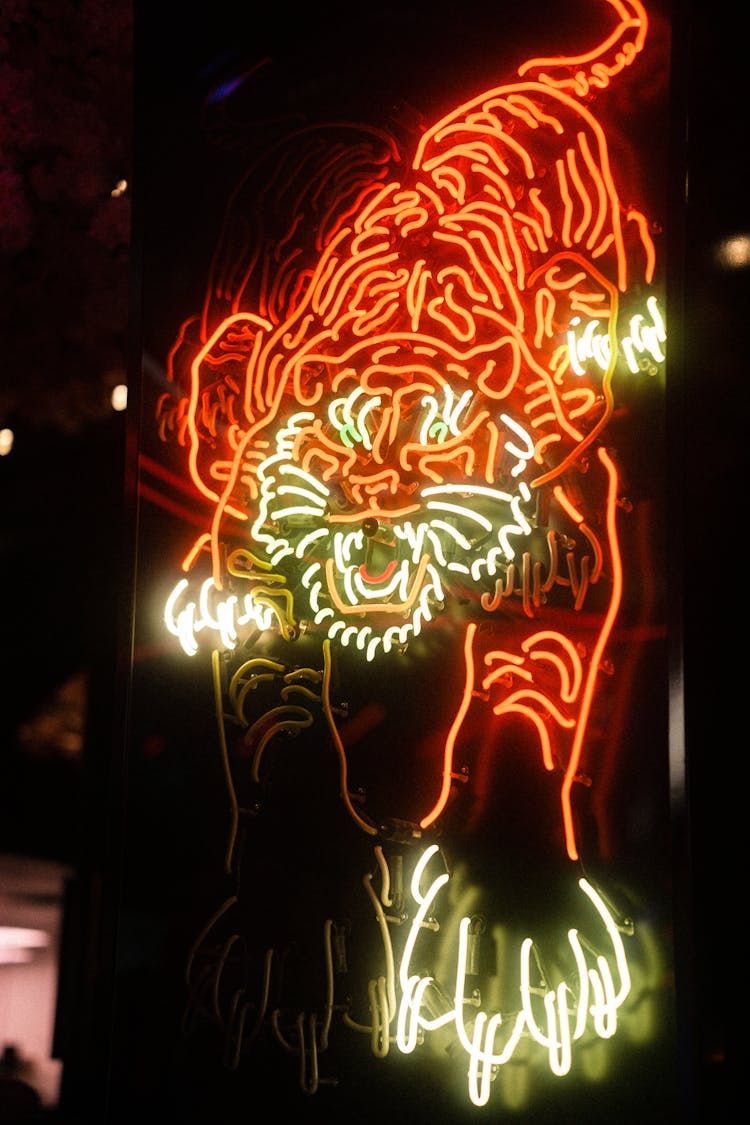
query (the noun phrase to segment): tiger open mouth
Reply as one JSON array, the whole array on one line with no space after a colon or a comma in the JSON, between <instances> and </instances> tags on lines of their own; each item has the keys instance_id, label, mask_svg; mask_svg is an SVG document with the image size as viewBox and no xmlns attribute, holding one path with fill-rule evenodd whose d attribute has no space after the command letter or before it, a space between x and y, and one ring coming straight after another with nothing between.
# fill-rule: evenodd
<instances>
[{"instance_id":1,"label":"tiger open mouth","mask_svg":"<svg viewBox=\"0 0 750 1125\"><path fill-rule=\"evenodd\" d=\"M535 517L536 501L525 482L517 481L511 491L470 482L424 486L407 510L397 515L376 509L341 512L328 487L318 481L313 488L292 459L271 457L258 473L262 482L259 509L252 531L255 542L263 546L270 563L304 589L313 623L344 645L354 645L372 658L376 651L404 645L445 608L446 601L461 590L477 592L485 610L501 596L513 601L515 610L534 617L556 586L566 585L580 608L591 571L563 535L538 528Z\"/></svg>"}]
</instances>

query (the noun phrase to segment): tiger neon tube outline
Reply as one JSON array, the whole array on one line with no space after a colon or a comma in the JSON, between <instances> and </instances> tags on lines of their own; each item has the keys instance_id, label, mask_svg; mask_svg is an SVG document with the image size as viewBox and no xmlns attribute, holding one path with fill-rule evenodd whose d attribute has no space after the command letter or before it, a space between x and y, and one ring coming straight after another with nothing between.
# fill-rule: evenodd
<instances>
[{"instance_id":1,"label":"tiger neon tube outline","mask_svg":"<svg viewBox=\"0 0 750 1125\"><path fill-rule=\"evenodd\" d=\"M221 240L201 314L185 322L168 361L174 392L159 399L159 436L185 446L190 477L212 512L210 526L189 551L165 612L167 626L191 653L205 636L231 650L267 627L292 640L300 623L319 632L339 659L396 659L406 645L453 614L458 592L474 591L473 618L461 620L466 687L446 736L440 778L418 823L425 829L441 817L452 784L455 746L471 700L484 692L496 714L522 715L536 732L544 769L561 771L560 801L567 855L579 857L571 804L603 656L619 609L623 579L617 528L618 470L603 440L615 406L616 377L663 362L664 326L655 294L656 248L649 220L619 197L605 130L594 113L593 102L644 49L649 20L639 0L607 0L616 20L606 41L576 58L536 58L519 67L518 78L465 101L421 134L411 154L384 130L334 128L327 148L314 128L294 137L259 195L259 173L249 174L230 204L235 216L250 198L256 211L268 206L270 231L239 257L230 218ZM507 621L507 643L479 651L477 621L493 613Z\"/></svg>"}]
</instances>

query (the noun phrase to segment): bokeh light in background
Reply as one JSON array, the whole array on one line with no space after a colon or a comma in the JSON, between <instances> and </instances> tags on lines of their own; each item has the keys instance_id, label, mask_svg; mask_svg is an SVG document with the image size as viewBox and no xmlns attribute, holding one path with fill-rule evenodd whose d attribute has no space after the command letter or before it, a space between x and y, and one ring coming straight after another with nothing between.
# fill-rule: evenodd
<instances>
[{"instance_id":1,"label":"bokeh light in background","mask_svg":"<svg viewBox=\"0 0 750 1125\"><path fill-rule=\"evenodd\" d=\"M722 239L716 246L715 258L718 265L726 270L739 270L747 268L750 264L750 233L739 233Z\"/></svg>"},{"instance_id":2,"label":"bokeh light in background","mask_svg":"<svg viewBox=\"0 0 750 1125\"><path fill-rule=\"evenodd\" d=\"M112 406L115 411L121 412L127 408L127 386L124 384L119 384L113 388L111 399Z\"/></svg>"},{"instance_id":3,"label":"bokeh light in background","mask_svg":"<svg viewBox=\"0 0 750 1125\"><path fill-rule=\"evenodd\" d=\"M63 1065L53 1054L67 882L102 857L91 825L102 783L96 771L105 766L112 749L92 728L92 699L113 676L108 647L114 623L114 588L121 572L120 531L130 285L133 48L131 3L90 0L69 4L51 0L15 0L0 4L0 264L0 577L3 589L3 640L0 649L3 706L0 721L0 1048L15 1045L47 1107L56 1105ZM8 945L20 929L41 931L45 944ZM96 741L92 767L87 743Z\"/></svg>"}]
</instances>

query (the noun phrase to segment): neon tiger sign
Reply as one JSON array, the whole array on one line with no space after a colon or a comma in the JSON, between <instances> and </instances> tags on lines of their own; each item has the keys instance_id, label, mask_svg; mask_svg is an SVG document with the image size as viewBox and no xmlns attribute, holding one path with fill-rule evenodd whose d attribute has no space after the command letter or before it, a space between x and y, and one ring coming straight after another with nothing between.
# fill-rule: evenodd
<instances>
[{"instance_id":1,"label":"neon tiger sign","mask_svg":"<svg viewBox=\"0 0 750 1125\"><path fill-rule=\"evenodd\" d=\"M268 223L237 248L232 225L223 234L201 314L185 322L169 359L172 391L159 399L159 435L184 447L191 480L211 513L210 524L189 550L165 608L165 624L188 654L213 646L213 669L232 810L227 871L239 865L238 822L247 810L227 738L226 715L243 731L253 785L262 786L269 747L282 735L303 731L321 720L339 763L340 795L350 821L376 849L383 883L381 842L394 838L396 823L420 846L445 829L458 782L457 755L472 713L480 706L497 719L493 737L501 754L503 719L524 723L536 747L540 769L557 778L560 845L571 863L581 859L573 797L588 750L587 732L624 583L618 528L618 467L606 441L619 380L657 373L664 361L666 334L657 281L658 235L644 212L622 201L605 130L593 104L643 52L649 21L639 0L608 0L615 21L606 41L576 58L535 58L520 66L516 79L466 100L407 144L379 129L303 130L237 189L232 213L268 211ZM447 637L461 673L432 771L401 809L352 799L345 708L337 708L332 685L350 664L402 663L405 678L435 658L431 637ZM571 938L578 982L571 1026L569 980L552 991L540 1042L556 1074L569 1069L572 1043L589 1029L590 1003L599 1037L611 1036L630 986L624 946L605 900L587 883L581 886L607 936L615 968L587 969L579 940ZM421 1010L416 996L434 978L410 976L407 959L388 976L387 999L370 998L375 1053L414 1049ZM486 1102L501 1016L496 1012L468 1052L471 1100ZM528 944L520 956L527 997L517 1024L519 1037L541 1027L532 1010ZM294 1049L309 1063L321 1043L297 1030ZM394 952L385 926L382 952L390 965ZM312 662L297 657L302 645L317 645ZM447 1017L461 1025L458 995ZM427 901L416 884L412 901Z\"/></svg>"}]
</instances>

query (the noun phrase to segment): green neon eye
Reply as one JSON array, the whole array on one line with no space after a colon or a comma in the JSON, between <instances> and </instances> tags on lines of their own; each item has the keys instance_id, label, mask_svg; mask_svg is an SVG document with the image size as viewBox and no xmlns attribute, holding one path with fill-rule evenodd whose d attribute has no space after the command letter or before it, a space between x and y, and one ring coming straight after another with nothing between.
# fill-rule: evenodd
<instances>
[{"instance_id":1,"label":"green neon eye","mask_svg":"<svg viewBox=\"0 0 750 1125\"><path fill-rule=\"evenodd\" d=\"M368 429L367 416L382 403L380 396L368 397L359 389L346 398L335 399L328 408L328 417L338 433L339 441L348 448L353 448L357 445L362 445L368 449L372 448L370 433Z\"/></svg>"},{"instance_id":2,"label":"green neon eye","mask_svg":"<svg viewBox=\"0 0 750 1125\"><path fill-rule=\"evenodd\" d=\"M348 448L354 448L355 444L362 444L363 438L353 423L343 423L339 428L338 435L341 442Z\"/></svg>"},{"instance_id":3,"label":"green neon eye","mask_svg":"<svg viewBox=\"0 0 750 1125\"><path fill-rule=\"evenodd\" d=\"M429 394L422 397L421 404L424 411L419 431L420 444L444 444L452 437L459 437L464 425L463 420L472 402L473 392L468 388L457 398L451 386L445 385L435 394Z\"/></svg>"}]
</instances>

